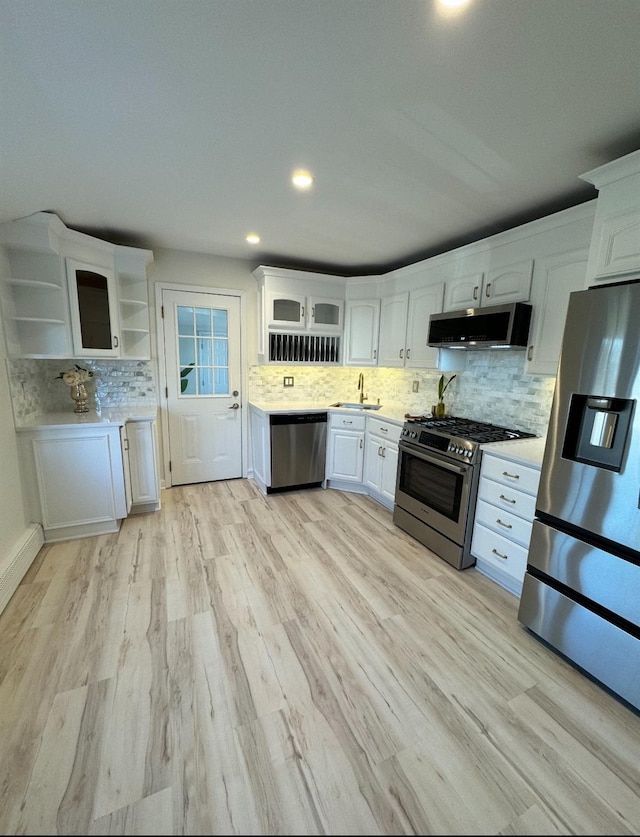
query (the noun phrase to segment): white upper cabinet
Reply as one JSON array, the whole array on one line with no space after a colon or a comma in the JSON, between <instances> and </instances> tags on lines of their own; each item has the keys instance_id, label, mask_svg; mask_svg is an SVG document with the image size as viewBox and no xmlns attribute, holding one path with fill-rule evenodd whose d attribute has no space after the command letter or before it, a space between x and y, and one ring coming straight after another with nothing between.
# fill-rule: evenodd
<instances>
[{"instance_id":1,"label":"white upper cabinet","mask_svg":"<svg viewBox=\"0 0 640 837\"><path fill-rule=\"evenodd\" d=\"M343 329L343 323L344 299L292 293L290 290L268 291L266 298L267 324L268 329L291 330L289 329L315 331L327 334L341 333Z\"/></svg>"},{"instance_id":2,"label":"white upper cabinet","mask_svg":"<svg viewBox=\"0 0 640 837\"><path fill-rule=\"evenodd\" d=\"M419 289L410 291L407 324L405 359L405 367L412 368L438 368L439 349L427 346L428 327L431 314L441 313L444 293L444 283L438 282Z\"/></svg>"},{"instance_id":3,"label":"white upper cabinet","mask_svg":"<svg viewBox=\"0 0 640 837\"><path fill-rule=\"evenodd\" d=\"M380 334L379 343L378 365L386 367L404 367L405 363L407 320L409 297L409 292L402 292L384 297L381 302Z\"/></svg>"},{"instance_id":4,"label":"white upper cabinet","mask_svg":"<svg viewBox=\"0 0 640 837\"><path fill-rule=\"evenodd\" d=\"M587 280L589 284L624 280L634 273L640 272L640 151L636 151L582 175L582 179L592 184L599 190L587 271Z\"/></svg>"},{"instance_id":5,"label":"white upper cabinet","mask_svg":"<svg viewBox=\"0 0 640 837\"><path fill-rule=\"evenodd\" d=\"M588 246L580 249L536 260L536 266L532 298L533 308L525 370L529 374L556 375L570 293L584 288L587 265Z\"/></svg>"},{"instance_id":6,"label":"white upper cabinet","mask_svg":"<svg viewBox=\"0 0 640 837\"><path fill-rule=\"evenodd\" d=\"M377 358L378 350L380 314L381 302L379 298L372 299L359 299L347 301L346 306L345 343L344 364L356 366L376 366L378 362Z\"/></svg>"},{"instance_id":7,"label":"white upper cabinet","mask_svg":"<svg viewBox=\"0 0 640 837\"><path fill-rule=\"evenodd\" d=\"M260 362L293 363L328 363L335 364L341 362L341 342L344 328L345 278L301 271L260 266L253 273L258 283L259 314L258 327L258 356Z\"/></svg>"},{"instance_id":8,"label":"white upper cabinet","mask_svg":"<svg viewBox=\"0 0 640 837\"><path fill-rule=\"evenodd\" d=\"M595 200L556 214L554 226L543 231L532 239L536 254L531 296L532 316L525 365L525 373L556 376L569 298L571 292L585 289L587 261L595 211Z\"/></svg>"},{"instance_id":9,"label":"white upper cabinet","mask_svg":"<svg viewBox=\"0 0 640 837\"><path fill-rule=\"evenodd\" d=\"M515 302L528 302L530 295L533 261L528 259L523 261L492 269L487 272L480 272L450 279L446 283L443 311L449 311Z\"/></svg>"},{"instance_id":10,"label":"white upper cabinet","mask_svg":"<svg viewBox=\"0 0 640 837\"><path fill-rule=\"evenodd\" d=\"M381 307L380 335L378 361L378 366L431 369L437 369L439 351L426 345L431 314L442 312L445 282L437 280L438 273L429 274L423 262L417 265L395 271L389 276L398 289L405 288L382 298Z\"/></svg>"},{"instance_id":11,"label":"white upper cabinet","mask_svg":"<svg viewBox=\"0 0 640 837\"><path fill-rule=\"evenodd\" d=\"M55 214L40 212L0 226L0 287L7 348L9 357L54 358L83 357L150 357L148 314L148 293L146 267L153 257L151 251L114 245L68 229ZM121 330L127 330L128 338L123 340ZM123 269L121 283L120 265Z\"/></svg>"},{"instance_id":12,"label":"white upper cabinet","mask_svg":"<svg viewBox=\"0 0 640 837\"><path fill-rule=\"evenodd\" d=\"M68 258L66 264L70 306L72 335L74 355L80 357L98 357L119 356L119 333L117 295L115 273L112 268L98 266Z\"/></svg>"}]
</instances>

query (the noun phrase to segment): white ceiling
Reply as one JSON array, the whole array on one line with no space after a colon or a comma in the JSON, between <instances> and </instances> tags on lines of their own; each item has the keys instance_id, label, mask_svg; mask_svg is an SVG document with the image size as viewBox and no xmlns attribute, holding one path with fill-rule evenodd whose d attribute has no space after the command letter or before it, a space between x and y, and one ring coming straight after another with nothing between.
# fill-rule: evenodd
<instances>
[{"instance_id":1,"label":"white ceiling","mask_svg":"<svg viewBox=\"0 0 640 837\"><path fill-rule=\"evenodd\" d=\"M474 0L465 16L443 19L429 0L0 0L0 222L47 209L56 212L67 225L117 242L146 247L168 247L249 259L253 262L325 269L352 275L399 266L597 196L594 188L579 179L579 174L640 147L640 0ZM313 190L301 194L290 187L289 176L299 166L316 175ZM250 230L262 235L258 250L243 239Z\"/></svg>"}]
</instances>

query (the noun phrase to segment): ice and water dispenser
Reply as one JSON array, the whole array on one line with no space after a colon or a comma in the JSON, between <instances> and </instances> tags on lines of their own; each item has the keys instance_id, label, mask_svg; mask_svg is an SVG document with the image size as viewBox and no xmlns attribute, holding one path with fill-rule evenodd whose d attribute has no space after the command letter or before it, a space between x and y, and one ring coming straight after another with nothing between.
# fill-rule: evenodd
<instances>
[{"instance_id":1,"label":"ice and water dispenser","mask_svg":"<svg viewBox=\"0 0 640 837\"><path fill-rule=\"evenodd\" d=\"M613 398L603 396L572 394L562 455L564 458L619 472L621 470L635 401L631 399Z\"/></svg>"}]
</instances>

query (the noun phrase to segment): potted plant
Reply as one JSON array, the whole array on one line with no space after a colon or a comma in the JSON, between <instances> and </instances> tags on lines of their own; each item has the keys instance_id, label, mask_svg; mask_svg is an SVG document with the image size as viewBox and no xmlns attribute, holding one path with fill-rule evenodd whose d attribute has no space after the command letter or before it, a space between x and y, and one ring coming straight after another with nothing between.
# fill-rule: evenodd
<instances>
[{"instance_id":1,"label":"potted plant","mask_svg":"<svg viewBox=\"0 0 640 837\"><path fill-rule=\"evenodd\" d=\"M444 394L451 381L457 376L454 374L447 380L443 374L440 378L438 384L438 401L435 407L434 415L438 418L445 418L445 413Z\"/></svg>"}]
</instances>

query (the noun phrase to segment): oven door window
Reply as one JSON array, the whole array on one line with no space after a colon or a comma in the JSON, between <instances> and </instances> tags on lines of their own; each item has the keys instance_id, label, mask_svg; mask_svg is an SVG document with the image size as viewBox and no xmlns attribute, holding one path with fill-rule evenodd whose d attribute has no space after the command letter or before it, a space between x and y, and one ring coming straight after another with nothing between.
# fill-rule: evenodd
<instances>
[{"instance_id":1,"label":"oven door window","mask_svg":"<svg viewBox=\"0 0 640 837\"><path fill-rule=\"evenodd\" d=\"M453 521L458 522L460 518L460 513L465 477L463 473L455 473L446 468L403 451L399 476L399 490L424 505Z\"/></svg>"}]
</instances>

